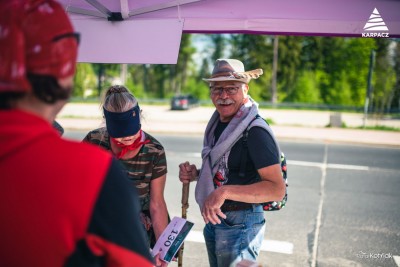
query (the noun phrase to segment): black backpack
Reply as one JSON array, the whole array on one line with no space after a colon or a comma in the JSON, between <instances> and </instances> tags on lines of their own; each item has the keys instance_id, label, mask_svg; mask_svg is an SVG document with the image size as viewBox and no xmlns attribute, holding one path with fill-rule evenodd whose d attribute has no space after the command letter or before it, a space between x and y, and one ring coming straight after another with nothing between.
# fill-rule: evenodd
<instances>
[{"instance_id":1,"label":"black backpack","mask_svg":"<svg viewBox=\"0 0 400 267\"><path fill-rule=\"evenodd\" d=\"M286 190L285 195L281 201L274 201L262 203L264 211L273 211L282 209L286 204L287 200L287 189L288 185L287 178L287 169L286 158L283 152L280 152L280 161L281 165L282 177L284 179L286 186ZM243 178L245 175L245 170L247 158L247 150L248 148L247 143L248 133L251 124L254 120L259 118L262 119L261 116L257 115L250 123L243 134L243 140L242 138L243 145L243 149L241 159L241 163L240 167L239 176ZM267 124L268 125L269 125L267 121L263 119Z\"/></svg>"}]
</instances>

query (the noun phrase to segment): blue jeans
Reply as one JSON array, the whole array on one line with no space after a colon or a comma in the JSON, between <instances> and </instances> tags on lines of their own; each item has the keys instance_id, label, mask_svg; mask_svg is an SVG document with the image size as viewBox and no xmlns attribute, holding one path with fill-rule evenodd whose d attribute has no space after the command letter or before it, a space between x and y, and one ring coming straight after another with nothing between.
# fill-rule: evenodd
<instances>
[{"instance_id":1,"label":"blue jeans","mask_svg":"<svg viewBox=\"0 0 400 267\"><path fill-rule=\"evenodd\" d=\"M255 261L259 253L264 236L265 228L265 224L264 213L261 205L254 204L252 209L236 211L225 212L226 220L221 218L221 224L214 225L210 223L206 225L203 232L205 239L208 255L210 267L223 267L234 266L240 261L244 259Z\"/></svg>"}]
</instances>

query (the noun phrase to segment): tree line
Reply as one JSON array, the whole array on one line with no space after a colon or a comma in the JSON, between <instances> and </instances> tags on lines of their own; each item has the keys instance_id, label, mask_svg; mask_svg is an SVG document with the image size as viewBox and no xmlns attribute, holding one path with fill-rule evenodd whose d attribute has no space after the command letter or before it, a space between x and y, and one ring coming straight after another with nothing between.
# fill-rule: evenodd
<instances>
[{"instance_id":1,"label":"tree line","mask_svg":"<svg viewBox=\"0 0 400 267\"><path fill-rule=\"evenodd\" d=\"M169 98L175 94L190 93L203 100L209 99L208 85L201 79L209 76L216 58L237 58L243 62L247 70L262 68L265 72L258 80L250 83L250 95L259 102L298 103L363 107L366 99L371 54L374 50L373 68L369 109L377 113L383 113L391 110L399 112L400 104L400 40L384 38L357 38L254 35L244 34L203 34L200 38L207 40L202 48L196 48L195 41L199 34L183 34L177 64L173 65L157 64L132 64L127 65L113 64L99 64L79 63L75 80L75 96L82 97L90 95L99 96L104 88L115 83L124 83L138 99L155 98Z\"/></svg>"}]
</instances>

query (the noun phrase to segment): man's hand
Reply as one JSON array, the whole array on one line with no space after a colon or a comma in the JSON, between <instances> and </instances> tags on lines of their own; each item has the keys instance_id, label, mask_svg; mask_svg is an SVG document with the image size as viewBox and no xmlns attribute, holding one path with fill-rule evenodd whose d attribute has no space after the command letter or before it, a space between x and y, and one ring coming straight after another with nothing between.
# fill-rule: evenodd
<instances>
[{"instance_id":1,"label":"man's hand","mask_svg":"<svg viewBox=\"0 0 400 267\"><path fill-rule=\"evenodd\" d=\"M222 186L212 192L207 198L204 203L202 210L202 215L204 220L206 224L210 222L214 225L216 224L220 224L221 222L219 218L220 217L226 219L226 215L220 209L223 204L225 200L223 186Z\"/></svg>"},{"instance_id":2,"label":"man's hand","mask_svg":"<svg viewBox=\"0 0 400 267\"><path fill-rule=\"evenodd\" d=\"M190 164L187 160L186 162L180 164L179 167L179 178L182 183L189 183L193 181L195 181L198 176L198 172L196 167L194 164Z\"/></svg>"}]
</instances>

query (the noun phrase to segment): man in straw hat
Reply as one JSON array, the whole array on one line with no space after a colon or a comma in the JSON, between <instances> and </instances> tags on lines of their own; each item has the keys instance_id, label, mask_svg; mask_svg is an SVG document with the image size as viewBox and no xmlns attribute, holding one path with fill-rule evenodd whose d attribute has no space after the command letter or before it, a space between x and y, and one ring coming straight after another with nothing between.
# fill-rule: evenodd
<instances>
[{"instance_id":1,"label":"man in straw hat","mask_svg":"<svg viewBox=\"0 0 400 267\"><path fill-rule=\"evenodd\" d=\"M179 177L182 182L186 183L197 180L195 196L205 223L204 233L210 266L226 267L231 266L244 259L255 261L260 250L264 235L265 223L263 208L260 203L271 201L281 200L285 193L285 186L281 173L279 148L272 132L264 120L258 118L258 104L248 95L250 80L257 78L263 73L261 69L245 71L242 61L234 59L218 59L215 63L211 78L204 79L209 85L211 99L216 108L205 130L201 169L197 170L196 166L186 162L179 165L180 170ZM242 151L246 151L246 161L242 160ZM244 137L245 130L249 128L247 137ZM246 142L242 142L244 138L248 138Z\"/></svg>"},{"instance_id":2,"label":"man in straw hat","mask_svg":"<svg viewBox=\"0 0 400 267\"><path fill-rule=\"evenodd\" d=\"M139 220L139 205L137 195L131 188L126 175L117 161L112 159L111 155L91 145L63 140L52 125L57 114L66 103L72 91L77 54L78 37L61 5L53 0L8 0L0 2L0 98L0 233L1 239L0 266L14 267L25 266L39 267L74 266L153 266L146 243L144 230Z\"/></svg>"}]
</instances>

